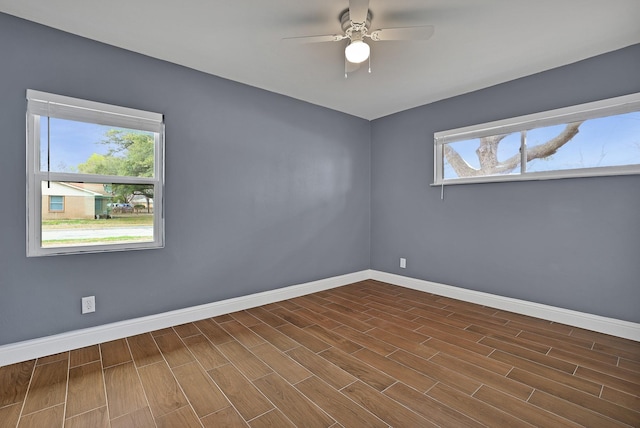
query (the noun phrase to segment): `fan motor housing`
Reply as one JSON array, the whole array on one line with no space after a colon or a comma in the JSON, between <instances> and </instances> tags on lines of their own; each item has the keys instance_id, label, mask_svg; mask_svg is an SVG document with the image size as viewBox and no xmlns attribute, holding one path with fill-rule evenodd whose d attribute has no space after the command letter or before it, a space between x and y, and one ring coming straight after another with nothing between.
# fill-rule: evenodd
<instances>
[{"instance_id":1,"label":"fan motor housing","mask_svg":"<svg viewBox=\"0 0 640 428\"><path fill-rule=\"evenodd\" d=\"M340 19L342 31L346 33L348 29L352 27L351 19L350 18L349 9L345 9L340 15ZM368 9L366 23L365 21L364 25L366 29L370 29L371 22L372 16L372 12Z\"/></svg>"}]
</instances>

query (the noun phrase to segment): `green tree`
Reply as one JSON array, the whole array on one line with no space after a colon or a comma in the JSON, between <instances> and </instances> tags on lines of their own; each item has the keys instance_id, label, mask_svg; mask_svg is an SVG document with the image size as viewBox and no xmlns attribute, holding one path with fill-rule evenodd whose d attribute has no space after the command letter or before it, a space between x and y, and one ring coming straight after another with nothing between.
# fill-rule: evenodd
<instances>
[{"instance_id":1,"label":"green tree","mask_svg":"<svg viewBox=\"0 0 640 428\"><path fill-rule=\"evenodd\" d=\"M78 165L78 170L83 173L106 175L119 175L120 165L122 162L121 158L93 153L86 162Z\"/></svg>"},{"instance_id":2,"label":"green tree","mask_svg":"<svg viewBox=\"0 0 640 428\"><path fill-rule=\"evenodd\" d=\"M106 132L105 139L97 143L109 146L106 154L94 154L84 163L78 165L78 170L83 173L120 176L147 177L152 177L154 173L154 138L152 134L112 129ZM149 207L149 199L153 198L153 186L145 185L121 184L112 184L112 192L115 201L130 203L135 195L143 195L147 200L147 207Z\"/></svg>"},{"instance_id":3,"label":"green tree","mask_svg":"<svg viewBox=\"0 0 640 428\"><path fill-rule=\"evenodd\" d=\"M109 150L106 156L122 160L118 168L118 175L123 175L139 177L152 177L154 172L154 139L152 135L146 133L128 132L120 130L109 130L106 134L106 139L99 143L104 144L109 146Z\"/></svg>"}]
</instances>

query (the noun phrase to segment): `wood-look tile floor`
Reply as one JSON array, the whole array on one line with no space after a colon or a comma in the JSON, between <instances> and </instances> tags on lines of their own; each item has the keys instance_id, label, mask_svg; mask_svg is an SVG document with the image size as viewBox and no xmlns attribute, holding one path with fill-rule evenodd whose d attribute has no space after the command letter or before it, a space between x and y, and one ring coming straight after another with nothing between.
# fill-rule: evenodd
<instances>
[{"instance_id":1,"label":"wood-look tile floor","mask_svg":"<svg viewBox=\"0 0 640 428\"><path fill-rule=\"evenodd\" d=\"M640 343L377 282L366 281L302 297L0 368L0 427L255 427L447 427L490 426L597 427L620 426L640 427Z\"/></svg>"}]
</instances>

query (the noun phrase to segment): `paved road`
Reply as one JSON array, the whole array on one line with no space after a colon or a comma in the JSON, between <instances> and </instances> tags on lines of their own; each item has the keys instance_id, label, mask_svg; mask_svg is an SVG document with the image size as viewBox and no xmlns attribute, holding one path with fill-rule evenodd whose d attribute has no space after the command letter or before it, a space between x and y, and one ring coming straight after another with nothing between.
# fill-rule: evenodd
<instances>
[{"instance_id":1,"label":"paved road","mask_svg":"<svg viewBox=\"0 0 640 428\"><path fill-rule=\"evenodd\" d=\"M93 238L116 237L124 236L145 237L153 237L153 226L132 226L128 227L124 227L97 229L64 229L42 230L42 240L72 239L77 238Z\"/></svg>"}]
</instances>

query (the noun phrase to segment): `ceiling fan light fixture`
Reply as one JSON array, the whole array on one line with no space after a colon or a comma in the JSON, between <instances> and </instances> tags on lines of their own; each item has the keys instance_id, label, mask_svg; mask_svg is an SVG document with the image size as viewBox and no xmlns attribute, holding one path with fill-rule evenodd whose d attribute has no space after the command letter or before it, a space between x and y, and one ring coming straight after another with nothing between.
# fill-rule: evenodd
<instances>
[{"instance_id":1,"label":"ceiling fan light fixture","mask_svg":"<svg viewBox=\"0 0 640 428\"><path fill-rule=\"evenodd\" d=\"M345 56L348 62L359 64L363 62L369 57L370 53L370 48L368 44L361 40L353 40L345 49Z\"/></svg>"}]
</instances>

